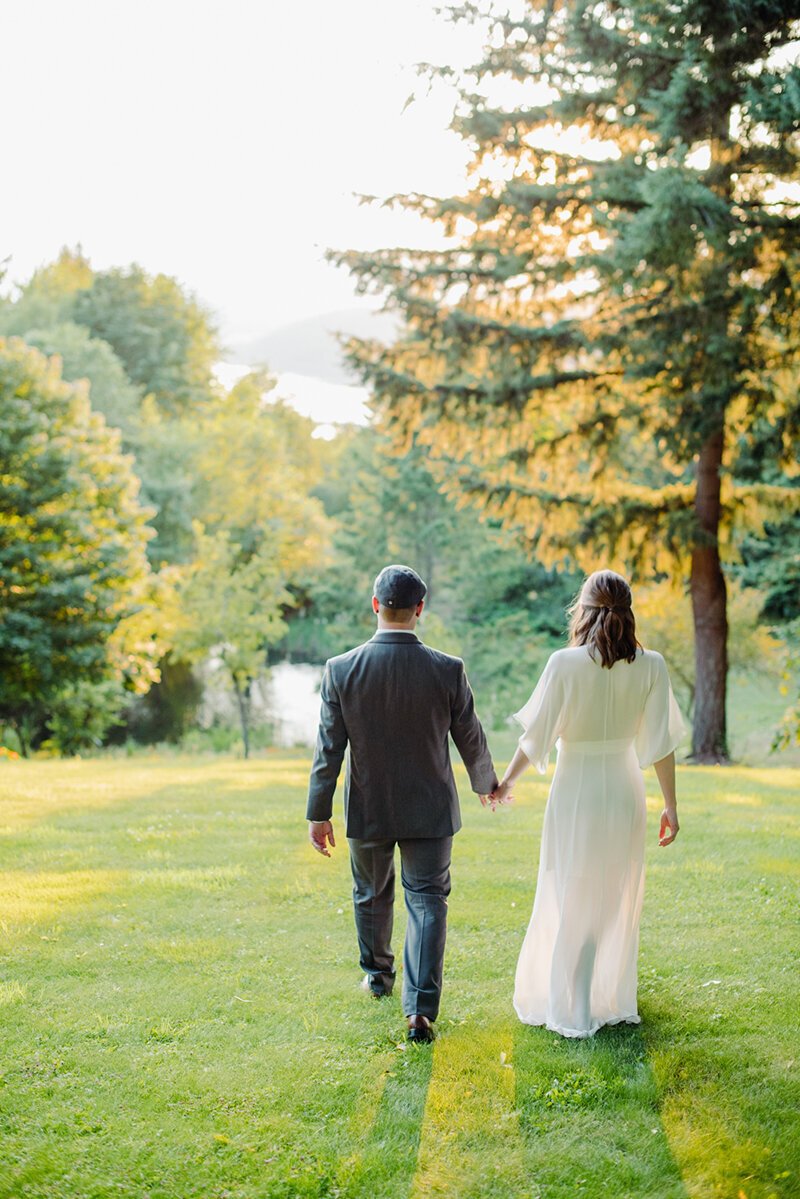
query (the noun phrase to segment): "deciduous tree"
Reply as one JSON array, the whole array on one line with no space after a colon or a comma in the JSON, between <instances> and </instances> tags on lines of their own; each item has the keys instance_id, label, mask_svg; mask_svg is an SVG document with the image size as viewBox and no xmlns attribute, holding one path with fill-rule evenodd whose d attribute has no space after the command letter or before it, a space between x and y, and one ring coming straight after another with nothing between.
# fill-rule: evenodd
<instances>
[{"instance_id":1,"label":"deciduous tree","mask_svg":"<svg viewBox=\"0 0 800 1199\"><path fill-rule=\"evenodd\" d=\"M94 273L90 286L75 292L70 309L72 319L90 330L93 336L108 342L125 367L128 377L166 413L173 415L192 413L211 399L216 391L212 368L222 354L211 314L173 278L163 275L152 277L137 266Z\"/></svg>"},{"instance_id":2,"label":"deciduous tree","mask_svg":"<svg viewBox=\"0 0 800 1199\"><path fill-rule=\"evenodd\" d=\"M193 507L196 517L193 550L185 565L175 568L174 601L166 628L176 656L193 663L215 656L224 668L236 693L246 757L249 751L249 697L252 680L265 662L267 647L285 634L284 612L293 605L291 586L324 561L326 524L320 502L310 495L316 472L310 422L283 405L266 402L272 381L259 374L247 376L226 396L206 409L197 423L192 472L194 480Z\"/></svg>"},{"instance_id":3,"label":"deciduous tree","mask_svg":"<svg viewBox=\"0 0 800 1199\"><path fill-rule=\"evenodd\" d=\"M153 277L136 265L96 272L81 250L64 249L54 262L37 270L12 299L0 300L0 333L25 337L35 329L39 338L47 336L55 349L67 358L76 339L68 327L73 322L87 330L93 340L109 344L139 396L150 395L164 415L190 414L218 394L212 368L222 355L213 315L174 278L161 274Z\"/></svg>"}]
</instances>

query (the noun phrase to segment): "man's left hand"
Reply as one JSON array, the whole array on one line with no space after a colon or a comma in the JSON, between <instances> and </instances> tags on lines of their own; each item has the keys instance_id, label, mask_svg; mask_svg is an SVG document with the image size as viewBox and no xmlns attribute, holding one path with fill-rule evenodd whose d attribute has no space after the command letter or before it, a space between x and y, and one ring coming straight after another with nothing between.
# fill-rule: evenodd
<instances>
[{"instance_id":1,"label":"man's left hand","mask_svg":"<svg viewBox=\"0 0 800 1199\"><path fill-rule=\"evenodd\" d=\"M333 849L335 842L332 821L322 821L320 822L309 822L309 838L314 849L325 857L331 857L330 852L327 846L328 842Z\"/></svg>"}]
</instances>

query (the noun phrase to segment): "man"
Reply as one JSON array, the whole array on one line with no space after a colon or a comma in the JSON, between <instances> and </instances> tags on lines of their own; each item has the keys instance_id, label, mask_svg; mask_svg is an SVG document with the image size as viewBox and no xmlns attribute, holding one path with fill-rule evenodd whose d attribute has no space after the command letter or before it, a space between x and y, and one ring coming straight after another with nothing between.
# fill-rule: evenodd
<instances>
[{"instance_id":1,"label":"man","mask_svg":"<svg viewBox=\"0 0 800 1199\"><path fill-rule=\"evenodd\" d=\"M395 977L392 937L395 844L399 846L408 922L404 950L403 1007L410 1041L429 1042L439 1008L446 929L452 838L462 824L447 740L451 735L467 769L472 787L484 803L498 782L461 659L427 648L414 633L427 589L419 575L406 565L389 565L381 571L375 582L372 604L379 622L372 640L327 662L322 684L320 725L310 780L307 814L310 840L316 850L328 858L335 841L331 820L333 796L345 751L349 749L344 795L345 817L352 869L355 918L365 987L377 998L391 993Z\"/></svg>"}]
</instances>

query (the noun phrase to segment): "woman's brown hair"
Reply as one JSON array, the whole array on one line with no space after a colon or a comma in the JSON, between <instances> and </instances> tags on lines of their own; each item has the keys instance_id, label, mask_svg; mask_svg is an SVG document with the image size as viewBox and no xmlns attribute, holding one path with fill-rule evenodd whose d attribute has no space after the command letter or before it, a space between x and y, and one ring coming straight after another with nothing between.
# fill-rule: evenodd
<instances>
[{"instance_id":1,"label":"woman's brown hair","mask_svg":"<svg viewBox=\"0 0 800 1199\"><path fill-rule=\"evenodd\" d=\"M602 666L610 668L619 660L633 662L640 644L636 637L631 592L628 582L620 575L607 569L592 573L585 581L578 596L570 609L569 644L575 646L586 645L593 659L599 654Z\"/></svg>"}]
</instances>

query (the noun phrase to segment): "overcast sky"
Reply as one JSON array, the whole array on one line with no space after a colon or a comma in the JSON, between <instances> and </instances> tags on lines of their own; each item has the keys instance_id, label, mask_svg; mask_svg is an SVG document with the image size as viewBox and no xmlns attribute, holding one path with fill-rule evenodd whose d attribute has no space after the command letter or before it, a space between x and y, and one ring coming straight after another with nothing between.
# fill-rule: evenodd
<instances>
[{"instance_id":1,"label":"overcast sky","mask_svg":"<svg viewBox=\"0 0 800 1199\"><path fill-rule=\"evenodd\" d=\"M460 186L467 150L447 128L454 100L442 87L401 113L409 92L425 93L413 67L417 61L464 63L477 57L477 31L455 28L434 14L435 0L94 0L1 0L0 109L4 114L0 224L0 260L10 257L5 289L57 255L61 247L80 244L96 269L140 263L148 272L173 274L214 310L229 338L258 334L293 320L354 304L350 279L321 261L326 246L349 248L414 242L433 235L408 217L360 209L351 193L387 194L411 189L449 195Z\"/></svg>"}]
</instances>

